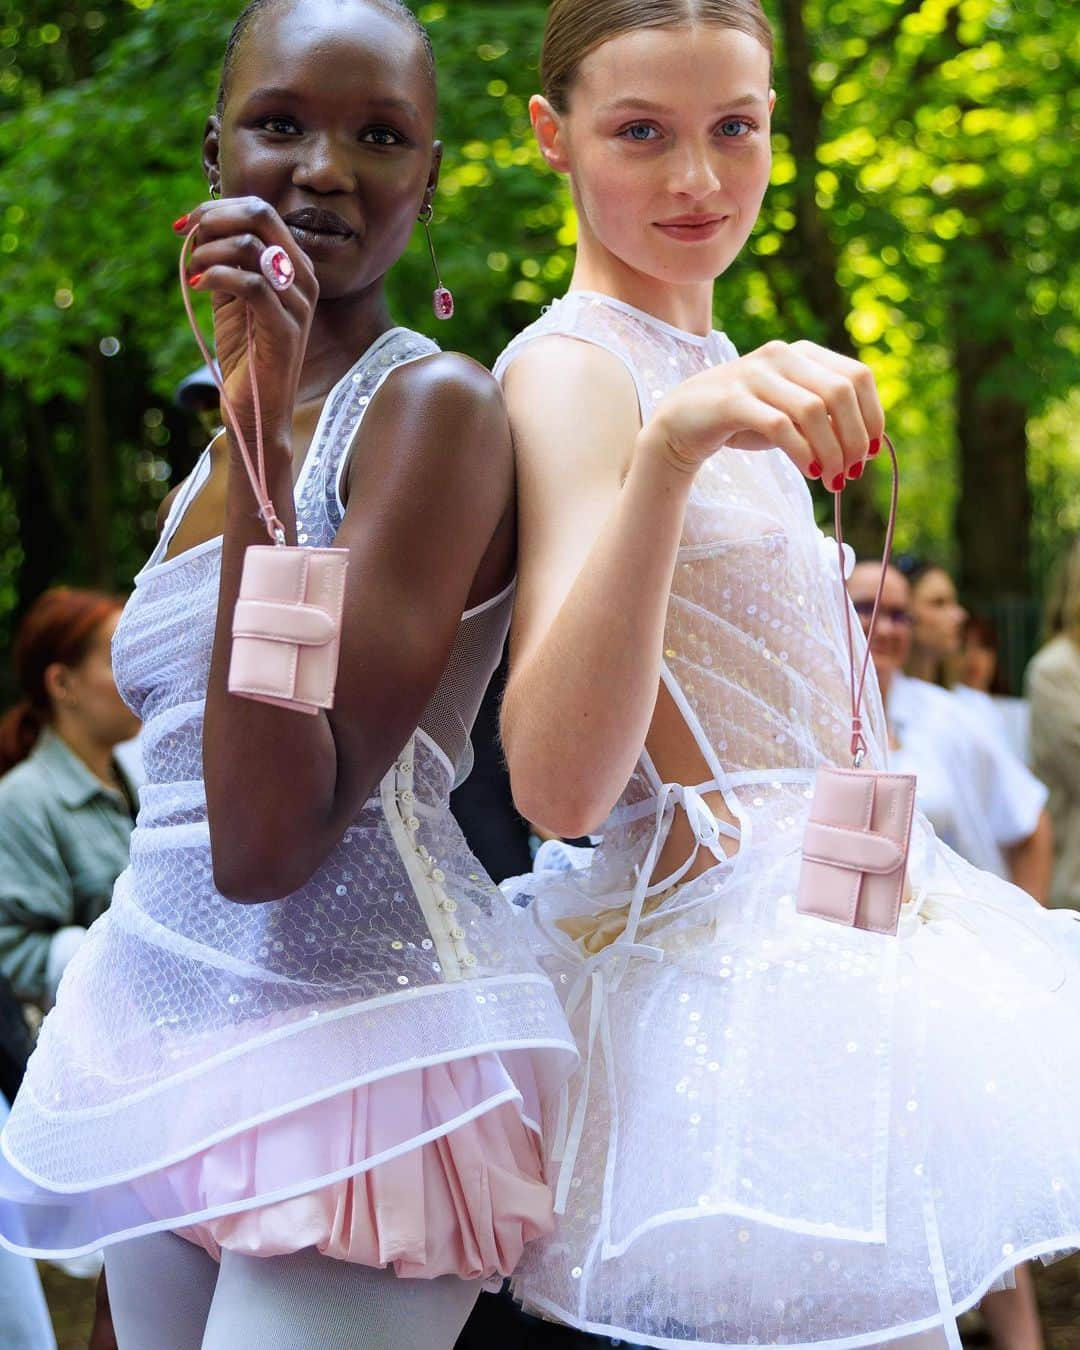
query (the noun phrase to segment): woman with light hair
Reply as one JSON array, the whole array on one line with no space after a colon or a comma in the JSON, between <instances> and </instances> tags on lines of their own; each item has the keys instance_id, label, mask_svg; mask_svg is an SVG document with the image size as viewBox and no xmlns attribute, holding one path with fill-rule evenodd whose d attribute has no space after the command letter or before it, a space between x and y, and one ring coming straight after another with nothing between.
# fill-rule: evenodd
<instances>
[{"instance_id":1,"label":"woman with light hair","mask_svg":"<svg viewBox=\"0 0 1080 1350\"><path fill-rule=\"evenodd\" d=\"M1050 895L1051 906L1080 908L1080 536L1076 537L1058 573L1047 608L1048 641L1032 660L1025 678L1031 705L1031 740L1033 768L1050 790L1048 808L1054 825L1055 863Z\"/></svg>"},{"instance_id":2,"label":"woman with light hair","mask_svg":"<svg viewBox=\"0 0 1080 1350\"><path fill-rule=\"evenodd\" d=\"M714 287L749 241L770 177L772 37L759 0L557 0L550 6L531 118L542 158L567 179L578 222L571 284L498 358L517 453L518 578L501 733L521 814L556 835L600 837L578 867L546 866L506 883L531 944L564 1004L581 1056L543 1141L555 1194L556 1230L525 1250L512 1285L526 1307L573 1328L665 1350L767 1344L846 1350L904 1341L962 1350L956 1318L1030 1258L1080 1246L1080 926L949 850L918 811L909 861L910 895L894 935L826 922L796 909L801 857L818 769L852 762L851 614L835 545L817 530L808 479L837 494L881 451L885 418L869 368L808 341L773 341L743 357L714 323ZM876 682L868 680L861 732L867 768L885 768L889 731Z\"/></svg>"}]
</instances>

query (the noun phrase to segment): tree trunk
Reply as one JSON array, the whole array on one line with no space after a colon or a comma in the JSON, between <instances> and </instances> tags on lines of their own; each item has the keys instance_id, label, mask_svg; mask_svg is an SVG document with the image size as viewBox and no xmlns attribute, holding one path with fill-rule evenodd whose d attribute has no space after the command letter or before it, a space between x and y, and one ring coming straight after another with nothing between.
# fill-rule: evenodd
<instances>
[{"instance_id":1,"label":"tree trunk","mask_svg":"<svg viewBox=\"0 0 1080 1350\"><path fill-rule=\"evenodd\" d=\"M963 314L954 314L956 383L955 398L960 467L960 489L955 526L959 545L961 590L974 604L983 606L1026 593L1029 582L1031 503L1026 468L1028 407L1009 391L1007 371L1015 357L1007 337L984 338L965 325Z\"/></svg>"},{"instance_id":2,"label":"tree trunk","mask_svg":"<svg viewBox=\"0 0 1080 1350\"><path fill-rule=\"evenodd\" d=\"M112 583L112 554L110 537L111 503L110 444L104 394L105 359L97 347L87 349L87 383L83 430L86 471L86 542L88 569L91 585L107 589Z\"/></svg>"},{"instance_id":3,"label":"tree trunk","mask_svg":"<svg viewBox=\"0 0 1080 1350\"><path fill-rule=\"evenodd\" d=\"M68 556L68 541L53 509L53 496L50 484L52 437L45 411L24 386L19 390L24 419L25 437L23 441L20 471L14 478L16 505L22 551L22 556L16 579L16 616L20 617L41 592L61 576Z\"/></svg>"},{"instance_id":4,"label":"tree trunk","mask_svg":"<svg viewBox=\"0 0 1080 1350\"><path fill-rule=\"evenodd\" d=\"M800 280L800 287L813 312L823 326L824 345L851 356L855 350L846 326L847 299L837 281L838 254L816 197L817 154L821 136L822 106L810 76L812 57L803 12L803 0L780 0L779 9L786 55L789 108L787 128L796 165L796 179L794 184L796 227L792 238L799 252L788 255Z\"/></svg>"},{"instance_id":5,"label":"tree trunk","mask_svg":"<svg viewBox=\"0 0 1080 1350\"><path fill-rule=\"evenodd\" d=\"M788 104L786 126L796 164L796 177L794 185L796 226L790 237L793 246L785 255L799 280L799 287L821 327L821 338L826 347L852 357L857 351L846 326L848 299L837 279L839 255L816 197L817 154L821 136L822 105L811 78L812 55L803 10L804 0L779 0L778 6L785 51ZM884 521L873 499L872 474L844 489L845 537L859 555L873 556L882 549Z\"/></svg>"}]
</instances>

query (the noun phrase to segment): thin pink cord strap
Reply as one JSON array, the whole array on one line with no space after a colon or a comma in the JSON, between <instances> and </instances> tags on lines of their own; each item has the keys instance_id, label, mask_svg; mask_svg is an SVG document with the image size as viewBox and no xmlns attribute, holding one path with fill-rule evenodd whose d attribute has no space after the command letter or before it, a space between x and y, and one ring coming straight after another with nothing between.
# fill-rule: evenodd
<instances>
[{"instance_id":1,"label":"thin pink cord strap","mask_svg":"<svg viewBox=\"0 0 1080 1350\"><path fill-rule=\"evenodd\" d=\"M844 616L848 654L851 709L851 752L855 766L859 768L868 748L862 729L861 708L871 653L871 642L878 617L891 555L897 510L899 482L897 454L890 438L886 433L883 438L890 456L892 477L890 505L883 551L881 571L870 622L867 629L865 649L857 681L856 675L850 599L847 594L841 516L842 492L834 494L834 510L835 532L838 552L842 611Z\"/></svg>"},{"instance_id":2,"label":"thin pink cord strap","mask_svg":"<svg viewBox=\"0 0 1080 1350\"><path fill-rule=\"evenodd\" d=\"M199 328L191 303L187 272L187 263L196 230L192 229L185 238L180 253L179 269L182 299L196 341L219 392L222 409L231 430L258 504L258 512L273 543L279 545L286 544L284 527L277 515L270 496L266 473L263 431L255 363L254 322L251 308L246 306L247 363L254 407L256 454L254 463L238 419L214 360Z\"/></svg>"}]
</instances>

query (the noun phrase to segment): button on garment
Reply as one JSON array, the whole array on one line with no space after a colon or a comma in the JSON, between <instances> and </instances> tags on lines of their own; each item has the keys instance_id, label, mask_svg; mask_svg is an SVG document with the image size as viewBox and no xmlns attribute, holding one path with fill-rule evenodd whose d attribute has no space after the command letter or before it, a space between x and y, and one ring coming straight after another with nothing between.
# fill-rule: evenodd
<instances>
[{"instance_id":1,"label":"button on garment","mask_svg":"<svg viewBox=\"0 0 1080 1350\"><path fill-rule=\"evenodd\" d=\"M114 670L125 697L144 719L145 786L128 869L119 877L113 902L69 968L5 1131L0 1173L0 1232L19 1247L49 1254L118 1240L136 1231L195 1226L345 1182L509 1103L522 1129L535 1136L542 1101L556 1093L576 1055L557 998L517 932L509 909L471 855L448 809L450 788L467 767L468 731L507 630L512 588L463 616L447 667L413 737L320 868L298 892L276 903L245 905L226 900L214 887L202 769L203 712L216 623L221 539L212 539L165 561L169 538L208 474L206 456L175 504L158 549L141 573L114 639ZM393 372L438 350L421 335L395 328L379 338L328 396L296 486L297 529L318 547L331 544L342 518L340 481L364 411ZM479 1067L411 1097L415 1110L391 1111L377 1085L472 1057ZM323 1120L353 1119L358 1131L305 1131L305 1110ZM474 1168L478 1186L465 1207L476 1216L495 1202ZM365 1244L388 1235L326 1236L326 1241Z\"/></svg>"}]
</instances>

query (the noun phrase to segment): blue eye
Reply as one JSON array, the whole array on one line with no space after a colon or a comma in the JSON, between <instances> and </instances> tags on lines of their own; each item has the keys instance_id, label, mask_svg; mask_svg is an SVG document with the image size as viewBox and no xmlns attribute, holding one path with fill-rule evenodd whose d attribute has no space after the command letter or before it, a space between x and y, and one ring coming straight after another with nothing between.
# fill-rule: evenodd
<instances>
[{"instance_id":1,"label":"blue eye","mask_svg":"<svg viewBox=\"0 0 1080 1350\"><path fill-rule=\"evenodd\" d=\"M658 133L656 128L648 124L636 123L625 128L620 134L627 139L640 143L645 143L654 139Z\"/></svg>"},{"instance_id":2,"label":"blue eye","mask_svg":"<svg viewBox=\"0 0 1080 1350\"><path fill-rule=\"evenodd\" d=\"M720 131L722 136L730 139L741 138L743 133L747 133L755 129L755 124L748 119L740 118L729 118L720 123Z\"/></svg>"}]
</instances>

